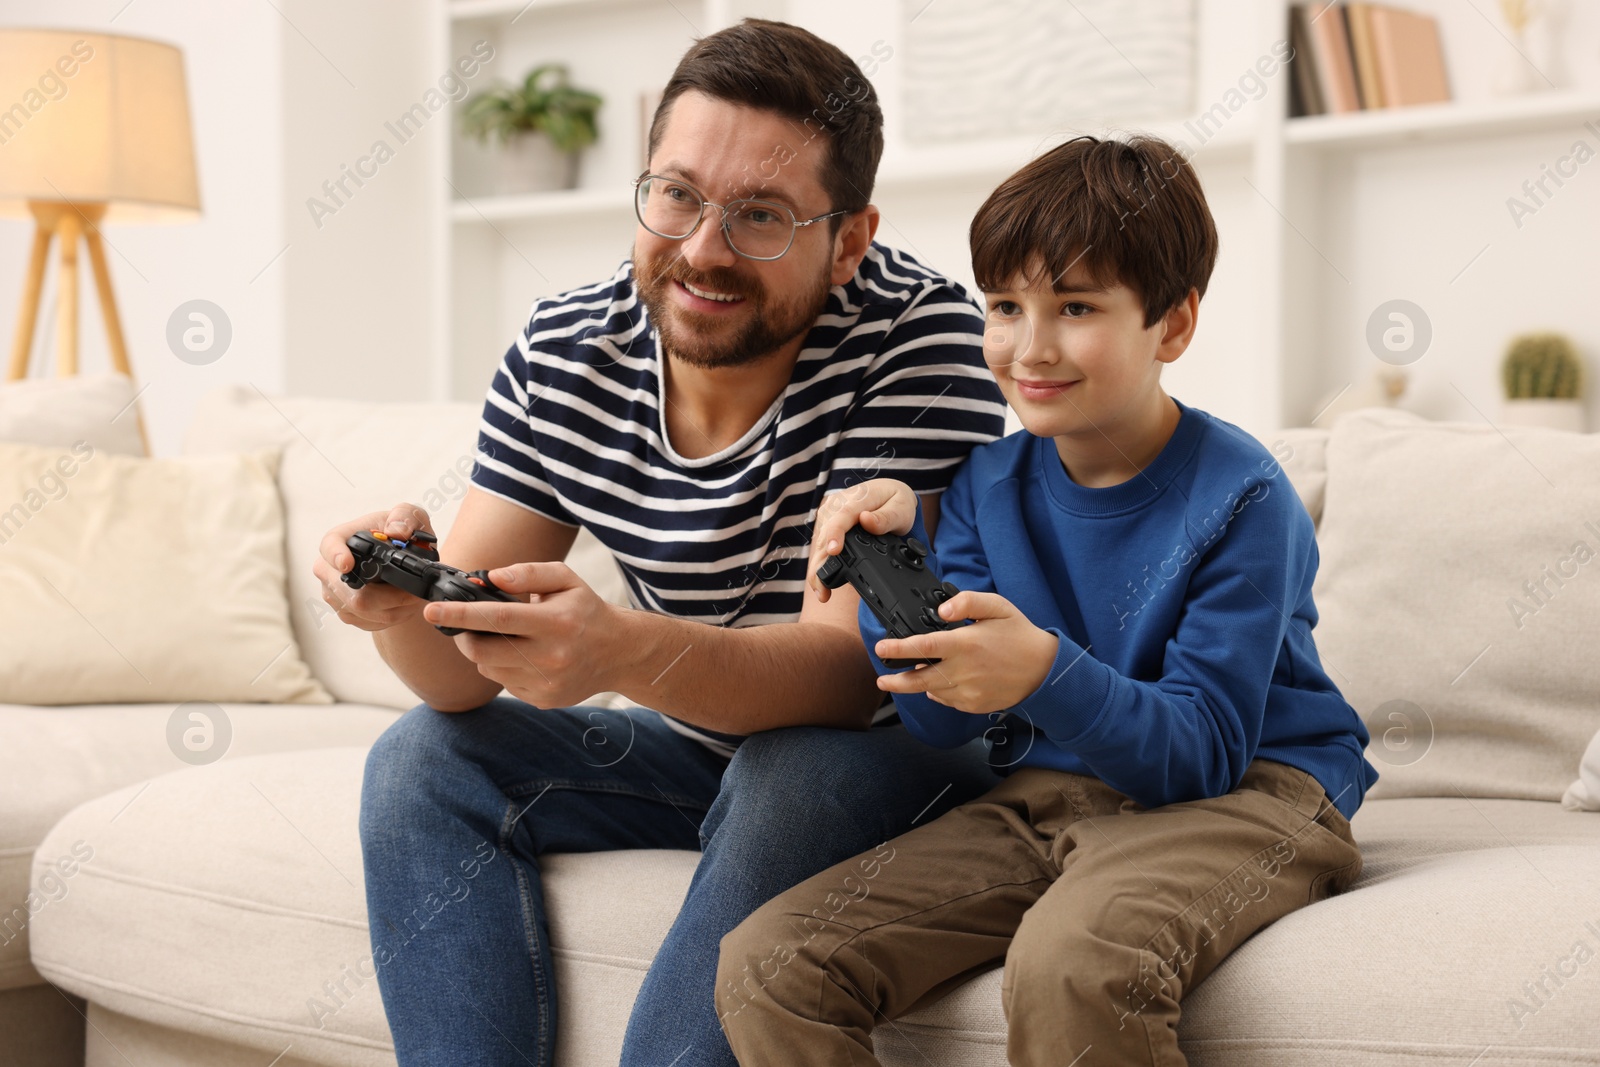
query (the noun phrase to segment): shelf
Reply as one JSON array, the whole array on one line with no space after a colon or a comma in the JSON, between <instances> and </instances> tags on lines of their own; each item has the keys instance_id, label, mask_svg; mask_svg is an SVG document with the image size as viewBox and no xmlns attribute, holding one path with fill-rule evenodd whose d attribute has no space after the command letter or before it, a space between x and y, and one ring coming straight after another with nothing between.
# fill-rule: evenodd
<instances>
[{"instance_id":1,"label":"shelf","mask_svg":"<svg viewBox=\"0 0 1600 1067\"><path fill-rule=\"evenodd\" d=\"M1447 103L1290 119L1285 124L1285 142L1293 146L1368 148L1426 141L1433 142L1555 129L1600 117L1600 93L1562 90L1473 103Z\"/></svg>"},{"instance_id":2,"label":"shelf","mask_svg":"<svg viewBox=\"0 0 1600 1067\"><path fill-rule=\"evenodd\" d=\"M482 223L486 221L517 220L632 212L633 192L624 181L615 189L575 189L514 195L482 196L452 200L450 204L451 219L457 222Z\"/></svg>"},{"instance_id":3,"label":"shelf","mask_svg":"<svg viewBox=\"0 0 1600 1067\"><path fill-rule=\"evenodd\" d=\"M510 17L514 20L526 12L530 14L556 9L567 9L588 7L599 8L627 3L632 0L452 0L445 6L452 21L492 20Z\"/></svg>"}]
</instances>

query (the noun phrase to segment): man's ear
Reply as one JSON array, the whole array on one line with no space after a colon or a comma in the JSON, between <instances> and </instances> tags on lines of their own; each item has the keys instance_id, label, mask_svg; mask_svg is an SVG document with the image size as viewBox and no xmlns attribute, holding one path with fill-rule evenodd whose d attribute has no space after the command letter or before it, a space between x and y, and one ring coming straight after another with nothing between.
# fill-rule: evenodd
<instances>
[{"instance_id":1,"label":"man's ear","mask_svg":"<svg viewBox=\"0 0 1600 1067\"><path fill-rule=\"evenodd\" d=\"M1166 314L1158 327L1163 333L1156 352L1156 359L1163 363L1171 363L1181 356L1191 342L1197 324L1199 297L1196 287L1191 287L1184 299L1173 306Z\"/></svg>"},{"instance_id":2,"label":"man's ear","mask_svg":"<svg viewBox=\"0 0 1600 1067\"><path fill-rule=\"evenodd\" d=\"M854 276L874 237L880 221L881 213L875 205L869 204L863 210L845 217L835 238L834 245L835 251L830 280L832 285L842 285Z\"/></svg>"}]
</instances>

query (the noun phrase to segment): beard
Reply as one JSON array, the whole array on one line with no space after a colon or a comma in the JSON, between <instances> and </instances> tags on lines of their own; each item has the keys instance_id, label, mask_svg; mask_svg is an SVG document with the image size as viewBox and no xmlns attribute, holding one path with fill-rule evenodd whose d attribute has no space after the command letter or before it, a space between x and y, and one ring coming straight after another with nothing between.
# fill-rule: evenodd
<instances>
[{"instance_id":1,"label":"beard","mask_svg":"<svg viewBox=\"0 0 1600 1067\"><path fill-rule=\"evenodd\" d=\"M827 272L819 273L815 284L787 301L775 300L758 279L742 275L732 267L718 267L702 272L691 267L676 253L653 260L642 260L635 254L634 269L639 295L657 332L664 355L666 349L686 364L703 369L731 368L757 363L808 331L824 309L832 287ZM745 306L742 327L716 321L723 316L701 314L678 305L667 290L677 282L684 282L700 289L740 296Z\"/></svg>"}]
</instances>

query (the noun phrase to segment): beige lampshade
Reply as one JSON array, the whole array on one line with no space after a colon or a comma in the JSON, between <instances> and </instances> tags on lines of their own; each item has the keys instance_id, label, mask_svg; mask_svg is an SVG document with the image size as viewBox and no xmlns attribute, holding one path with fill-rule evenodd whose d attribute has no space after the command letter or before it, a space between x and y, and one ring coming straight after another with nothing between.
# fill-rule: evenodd
<instances>
[{"instance_id":1,"label":"beige lampshade","mask_svg":"<svg viewBox=\"0 0 1600 1067\"><path fill-rule=\"evenodd\" d=\"M194 218L200 205L182 53L176 46L141 38L69 30L0 28L0 214L26 214L28 200L106 202L106 222Z\"/></svg>"}]
</instances>

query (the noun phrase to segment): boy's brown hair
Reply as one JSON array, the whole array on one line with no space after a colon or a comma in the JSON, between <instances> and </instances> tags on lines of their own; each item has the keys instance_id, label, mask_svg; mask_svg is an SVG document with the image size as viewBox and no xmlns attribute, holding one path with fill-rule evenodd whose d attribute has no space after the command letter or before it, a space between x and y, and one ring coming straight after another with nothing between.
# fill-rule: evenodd
<instances>
[{"instance_id":1,"label":"boy's brown hair","mask_svg":"<svg viewBox=\"0 0 1600 1067\"><path fill-rule=\"evenodd\" d=\"M883 148L882 114L875 90L855 62L841 50L799 26L748 17L741 22L696 41L683 56L667 84L652 120L647 147L653 157L676 97L692 89L723 101L776 113L791 121L795 131L794 142L781 148L764 166L784 164L798 145L826 135L829 149L818 175L831 203L829 210L860 211L868 205ZM836 233L842 218L834 217L829 226Z\"/></svg>"},{"instance_id":2,"label":"boy's brown hair","mask_svg":"<svg viewBox=\"0 0 1600 1067\"><path fill-rule=\"evenodd\" d=\"M1026 275L1030 263L1036 255L1056 287L1072 266L1080 262L1096 285L1126 284L1141 296L1145 311L1144 328L1153 326L1194 287L1203 298L1218 250L1218 234L1198 179L1190 164L1173 146L1160 139L1139 134L1123 142L1083 134L1035 158L1003 182L980 207L968 230L974 273L980 291L1008 289L1021 277L1030 287L1037 279Z\"/></svg>"}]
</instances>

